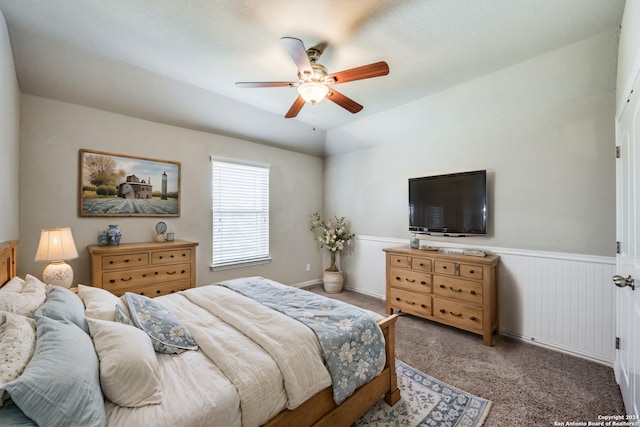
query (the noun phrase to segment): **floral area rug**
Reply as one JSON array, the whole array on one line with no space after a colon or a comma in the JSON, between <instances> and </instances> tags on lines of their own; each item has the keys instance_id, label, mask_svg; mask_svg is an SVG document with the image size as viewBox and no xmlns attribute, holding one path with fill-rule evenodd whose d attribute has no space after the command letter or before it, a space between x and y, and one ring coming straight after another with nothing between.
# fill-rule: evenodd
<instances>
[{"instance_id":1,"label":"floral area rug","mask_svg":"<svg viewBox=\"0 0 640 427\"><path fill-rule=\"evenodd\" d=\"M407 365L401 361L396 360L398 386L401 392L401 400L391 408L382 398L362 417L351 427L370 426L380 427L399 426L416 427L420 426L441 427L478 427L482 426L491 406L491 401L472 395L441 382Z\"/></svg>"}]
</instances>

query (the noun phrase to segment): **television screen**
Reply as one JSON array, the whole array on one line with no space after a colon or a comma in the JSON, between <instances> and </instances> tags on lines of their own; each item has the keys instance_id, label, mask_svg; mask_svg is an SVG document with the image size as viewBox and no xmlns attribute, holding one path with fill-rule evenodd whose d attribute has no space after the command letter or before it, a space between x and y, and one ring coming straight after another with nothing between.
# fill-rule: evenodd
<instances>
[{"instance_id":1,"label":"television screen","mask_svg":"<svg viewBox=\"0 0 640 427\"><path fill-rule=\"evenodd\" d=\"M469 235L485 235L487 231L487 207L486 170L476 171L409 179L409 230L418 233L462 236Z\"/></svg>"}]
</instances>

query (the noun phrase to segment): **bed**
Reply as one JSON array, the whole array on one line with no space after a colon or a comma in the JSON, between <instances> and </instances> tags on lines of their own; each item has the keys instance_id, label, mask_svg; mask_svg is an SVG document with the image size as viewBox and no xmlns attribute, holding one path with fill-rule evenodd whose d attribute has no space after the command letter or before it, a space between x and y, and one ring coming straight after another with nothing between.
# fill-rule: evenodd
<instances>
[{"instance_id":1,"label":"bed","mask_svg":"<svg viewBox=\"0 0 640 427\"><path fill-rule=\"evenodd\" d=\"M0 303L11 287L42 294L40 286L48 287L43 302L31 310L32 317L4 312L0 330L0 355L9 339L10 326L21 322L22 334L35 334L34 347L22 349L18 354L24 367L14 380L0 377L0 390L4 391L4 404L0 411L0 425L35 425L24 413L46 425L169 426L219 425L224 426L349 426L381 397L392 406L401 398L396 381L394 345L394 326L397 315L385 317L262 278L243 278L146 300L132 294L119 298L101 289L79 286L77 295L66 289L40 284L32 275L22 279L16 277L16 241L0 243ZM328 312L340 311L342 317L334 324ZM361 338L366 345L358 348L353 344ZM317 308L328 315L312 315Z\"/></svg>"}]
</instances>

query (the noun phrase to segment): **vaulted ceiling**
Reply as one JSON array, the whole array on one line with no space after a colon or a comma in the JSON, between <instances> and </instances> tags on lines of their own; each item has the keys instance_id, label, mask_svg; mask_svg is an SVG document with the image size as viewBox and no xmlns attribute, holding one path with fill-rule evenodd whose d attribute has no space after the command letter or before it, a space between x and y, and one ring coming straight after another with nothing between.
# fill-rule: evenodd
<instances>
[{"instance_id":1,"label":"vaulted ceiling","mask_svg":"<svg viewBox=\"0 0 640 427\"><path fill-rule=\"evenodd\" d=\"M0 0L0 8L7 22L20 89L24 93L64 101L157 122L246 139L314 155L323 155L326 133L366 117L374 115L522 61L619 27L625 0L232 0ZM236 81L296 81L297 68L279 41L284 36L300 38L306 47L324 46L320 61L331 73L383 60L389 64L390 72L387 76L345 83L338 90L365 107L355 115L326 100L314 105L306 104L296 119L283 118L298 94L293 87L245 89L236 88Z\"/></svg>"}]
</instances>

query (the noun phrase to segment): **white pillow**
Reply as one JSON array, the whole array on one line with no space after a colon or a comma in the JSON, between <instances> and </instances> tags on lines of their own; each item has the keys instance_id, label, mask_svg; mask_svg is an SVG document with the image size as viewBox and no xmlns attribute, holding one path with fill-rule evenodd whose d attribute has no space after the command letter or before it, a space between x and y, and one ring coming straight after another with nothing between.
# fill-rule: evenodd
<instances>
[{"instance_id":1,"label":"white pillow","mask_svg":"<svg viewBox=\"0 0 640 427\"><path fill-rule=\"evenodd\" d=\"M100 372L100 382L104 395L115 404L126 407L136 407L162 403L163 393L158 362L150 339L146 333L134 327L115 322L88 318L89 328L99 360Z\"/></svg>"},{"instance_id":2,"label":"white pillow","mask_svg":"<svg viewBox=\"0 0 640 427\"><path fill-rule=\"evenodd\" d=\"M0 288L0 292L18 292L18 293L22 292L25 282L23 279L18 276L16 276L11 279L3 286Z\"/></svg>"},{"instance_id":3,"label":"white pillow","mask_svg":"<svg viewBox=\"0 0 640 427\"><path fill-rule=\"evenodd\" d=\"M31 275L27 274L25 280L25 284L21 293L15 292L3 292L0 301L0 310L33 318L35 312L44 302L46 298L49 285L44 284L39 280Z\"/></svg>"},{"instance_id":4,"label":"white pillow","mask_svg":"<svg viewBox=\"0 0 640 427\"><path fill-rule=\"evenodd\" d=\"M37 278L29 274L25 275L25 284L22 290L22 293L36 293L40 294L42 293L47 294L52 285L46 284L41 281Z\"/></svg>"},{"instance_id":5,"label":"white pillow","mask_svg":"<svg viewBox=\"0 0 640 427\"><path fill-rule=\"evenodd\" d=\"M18 378L32 358L36 343L36 338L35 321L20 315L6 312L0 312L0 356L0 387L9 382ZM2 406L4 390L0 390L0 406Z\"/></svg>"},{"instance_id":6,"label":"white pillow","mask_svg":"<svg viewBox=\"0 0 640 427\"><path fill-rule=\"evenodd\" d=\"M88 286L80 284L78 286L78 294L84 303L85 307L85 316L88 318L113 321L115 320L115 309L116 305L120 305L128 314L126 307L119 298L110 292L101 288Z\"/></svg>"}]
</instances>

